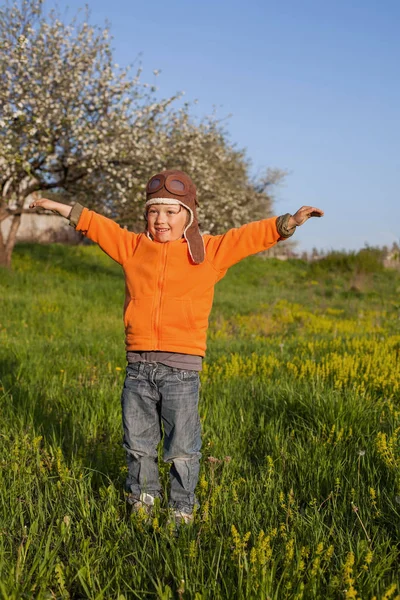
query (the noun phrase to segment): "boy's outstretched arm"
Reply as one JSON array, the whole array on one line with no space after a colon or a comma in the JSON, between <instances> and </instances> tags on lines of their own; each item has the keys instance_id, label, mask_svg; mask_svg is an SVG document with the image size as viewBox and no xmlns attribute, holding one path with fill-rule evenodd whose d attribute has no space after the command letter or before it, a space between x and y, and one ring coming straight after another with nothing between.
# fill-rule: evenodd
<instances>
[{"instance_id":1,"label":"boy's outstretched arm","mask_svg":"<svg viewBox=\"0 0 400 600\"><path fill-rule=\"evenodd\" d=\"M294 232L296 228L312 217L321 217L324 213L321 209L310 206L303 206L293 215L288 214L278 217L274 217L250 223L241 227L232 229L222 235L206 237L206 252L208 260L219 270L224 271L247 256L261 252L273 246L279 241L290 237Z\"/></svg>"},{"instance_id":2,"label":"boy's outstretched arm","mask_svg":"<svg viewBox=\"0 0 400 600\"><path fill-rule=\"evenodd\" d=\"M43 198L40 199L32 201L28 208L41 208L53 211L68 219L73 208L69 205Z\"/></svg>"},{"instance_id":3,"label":"boy's outstretched arm","mask_svg":"<svg viewBox=\"0 0 400 600\"><path fill-rule=\"evenodd\" d=\"M122 265L133 253L135 248L138 235L120 227L117 223L112 220L86 208L77 203L73 207L47 199L41 198L32 202L29 208L42 208L56 212L62 216L70 219L70 224L100 246L103 251L114 260Z\"/></svg>"}]
</instances>

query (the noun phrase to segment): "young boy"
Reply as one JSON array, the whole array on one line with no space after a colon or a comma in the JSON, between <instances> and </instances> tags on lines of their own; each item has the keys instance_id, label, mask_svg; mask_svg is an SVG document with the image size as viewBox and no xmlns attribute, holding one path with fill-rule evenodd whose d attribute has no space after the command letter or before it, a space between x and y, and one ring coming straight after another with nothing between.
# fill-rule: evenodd
<instances>
[{"instance_id":1,"label":"young boy","mask_svg":"<svg viewBox=\"0 0 400 600\"><path fill-rule=\"evenodd\" d=\"M206 347L206 337L215 284L224 277L229 267L246 257L264 250L289 236L310 217L324 215L319 208L304 206L293 215L288 214L250 223L221 235L201 235L198 227L196 189L190 177L181 171L169 170L154 175L147 184L145 212L147 227L144 233L137 234L121 228L115 222L78 204L72 207L45 199L36 200L29 206L52 210L69 219L72 225L97 244L124 269L126 288L124 315L128 366L121 398L124 434L123 444L127 454L128 472L126 483L128 501L136 511L141 507L150 512L156 498L161 495L157 461L157 449L164 427L164 460L170 463L170 506L176 519L189 523L193 518L193 510L197 504L195 489L198 480L201 442L201 432L198 412L199 376Z\"/></svg>"}]
</instances>

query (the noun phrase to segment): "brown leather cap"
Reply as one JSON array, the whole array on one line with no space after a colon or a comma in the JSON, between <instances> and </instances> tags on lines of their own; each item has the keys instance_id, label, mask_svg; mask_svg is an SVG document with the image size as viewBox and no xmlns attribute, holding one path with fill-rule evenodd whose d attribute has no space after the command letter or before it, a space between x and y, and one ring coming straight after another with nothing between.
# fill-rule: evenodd
<instances>
[{"instance_id":1,"label":"brown leather cap","mask_svg":"<svg viewBox=\"0 0 400 600\"><path fill-rule=\"evenodd\" d=\"M187 242L190 255L195 264L199 264L203 262L205 257L204 243L198 227L198 219L196 209L198 205L196 195L196 188L190 177L182 171L176 170L167 170L154 175L148 182L146 188L146 209L150 204L167 203L170 199L176 201L183 206L189 211L191 218L184 232L184 236Z\"/></svg>"}]
</instances>

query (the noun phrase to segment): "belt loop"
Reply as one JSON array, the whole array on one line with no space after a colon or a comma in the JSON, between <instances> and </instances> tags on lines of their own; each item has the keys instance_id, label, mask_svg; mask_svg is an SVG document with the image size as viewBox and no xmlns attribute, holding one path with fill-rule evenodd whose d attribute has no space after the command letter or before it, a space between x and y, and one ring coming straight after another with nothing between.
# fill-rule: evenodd
<instances>
[{"instance_id":1,"label":"belt loop","mask_svg":"<svg viewBox=\"0 0 400 600\"><path fill-rule=\"evenodd\" d=\"M155 379L158 368L158 363L156 362L152 363L151 364L151 379L154 385L156 385L155 383Z\"/></svg>"}]
</instances>

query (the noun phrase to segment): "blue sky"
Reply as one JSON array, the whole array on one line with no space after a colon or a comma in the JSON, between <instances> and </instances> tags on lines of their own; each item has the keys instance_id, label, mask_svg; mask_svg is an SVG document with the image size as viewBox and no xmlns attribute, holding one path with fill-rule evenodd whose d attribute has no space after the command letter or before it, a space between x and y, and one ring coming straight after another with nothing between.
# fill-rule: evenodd
<instances>
[{"instance_id":1,"label":"blue sky","mask_svg":"<svg viewBox=\"0 0 400 600\"><path fill-rule=\"evenodd\" d=\"M308 221L295 235L301 249L357 249L366 245L390 245L400 239L400 77L400 3L396 0L363 0L324 2L313 0L248 1L204 0L197 2L180 0L141 2L134 0L89 0L92 23L103 25L106 19L110 20L116 62L123 66L140 58L143 68L143 81L156 82L160 98L183 90L187 101L199 100L192 113L198 116L209 114L215 105L219 117L231 116L226 122L231 141L241 148L246 148L255 174L267 167L279 167L289 172L284 184L276 191L275 213L293 212L305 203L325 209L325 218ZM83 2L70 0L68 15L73 15ZM155 81L152 69L160 69L161 73ZM56 3L46 0L47 8Z\"/></svg>"}]
</instances>

